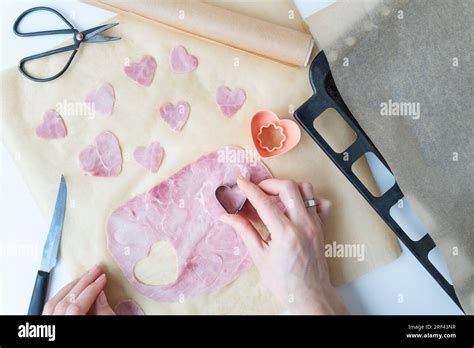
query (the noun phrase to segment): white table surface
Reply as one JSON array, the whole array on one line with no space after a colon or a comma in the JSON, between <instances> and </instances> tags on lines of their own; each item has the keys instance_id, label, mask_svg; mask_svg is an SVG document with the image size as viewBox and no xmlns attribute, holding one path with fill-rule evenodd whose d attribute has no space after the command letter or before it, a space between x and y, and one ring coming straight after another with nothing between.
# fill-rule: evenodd
<instances>
[{"instance_id":1,"label":"white table surface","mask_svg":"<svg viewBox=\"0 0 474 348\"><path fill-rule=\"evenodd\" d=\"M1 168L0 172L1 186L0 218L1 222L0 275L0 314L24 314L27 310L37 270L40 263L41 251L50 223L42 217L10 155L2 144L1 149ZM396 260L385 266L362 276L338 289L352 314L463 314L406 248L402 244L402 255ZM14 35L11 29L14 19L23 11L28 8L41 5L50 6L65 14L78 28L89 28L113 16L110 12L74 1L2 1L1 6L1 55L0 68L4 69L16 65L20 58L34 53L41 52L63 41L65 36L51 37L19 38ZM53 273L50 294L55 294L70 278L60 260ZM412 213L403 223L415 239L419 239L425 232ZM446 266L439 253L435 252L433 256L433 262L443 274L447 274ZM49 28L40 22L43 17L36 15L28 24L37 29L45 29ZM301 11L309 11L305 6L313 9L318 7L310 0L305 0L297 4ZM382 188L386 183L387 179L383 177L381 170L375 168L374 173Z\"/></svg>"}]
</instances>

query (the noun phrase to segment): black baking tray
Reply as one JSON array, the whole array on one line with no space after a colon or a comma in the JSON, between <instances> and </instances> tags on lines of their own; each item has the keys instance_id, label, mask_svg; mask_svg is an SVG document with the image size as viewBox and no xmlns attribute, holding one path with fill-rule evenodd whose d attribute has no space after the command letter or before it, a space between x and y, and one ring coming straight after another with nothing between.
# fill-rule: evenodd
<instances>
[{"instance_id":1,"label":"black baking tray","mask_svg":"<svg viewBox=\"0 0 474 348\"><path fill-rule=\"evenodd\" d=\"M417 241L412 240L402 229L390 215L390 208L405 196L396 182L389 190L379 197L373 196L359 179L352 171L352 164L367 152L371 152L392 172L385 160L349 110L341 96L335 84L325 53L321 51L312 62L309 72L309 78L314 94L294 112L294 117L310 136L322 149L326 154L386 223L396 235L413 254L421 264L456 304L459 308L463 310L453 287L428 259L428 254L436 245L428 233ZM356 134L356 141L341 153L335 152L314 127L314 120L329 108L335 109Z\"/></svg>"}]
</instances>

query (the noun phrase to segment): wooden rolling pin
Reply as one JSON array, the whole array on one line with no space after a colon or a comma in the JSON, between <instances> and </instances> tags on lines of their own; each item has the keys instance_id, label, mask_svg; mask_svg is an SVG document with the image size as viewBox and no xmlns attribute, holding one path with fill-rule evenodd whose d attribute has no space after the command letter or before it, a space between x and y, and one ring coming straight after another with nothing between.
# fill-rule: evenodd
<instances>
[{"instance_id":1,"label":"wooden rolling pin","mask_svg":"<svg viewBox=\"0 0 474 348\"><path fill-rule=\"evenodd\" d=\"M225 9L198 1L174 0L97 0L95 3L108 5L111 10L115 8L141 16L202 37L262 56L293 65L306 67L313 47L312 35L254 18Z\"/></svg>"}]
</instances>

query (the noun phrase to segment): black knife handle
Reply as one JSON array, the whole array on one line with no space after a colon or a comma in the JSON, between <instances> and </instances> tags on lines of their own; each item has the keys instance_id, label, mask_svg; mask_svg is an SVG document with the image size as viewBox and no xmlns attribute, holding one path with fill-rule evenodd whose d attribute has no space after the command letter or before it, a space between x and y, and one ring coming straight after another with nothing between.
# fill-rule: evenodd
<instances>
[{"instance_id":1,"label":"black knife handle","mask_svg":"<svg viewBox=\"0 0 474 348\"><path fill-rule=\"evenodd\" d=\"M47 294L50 273L39 270L36 279L31 299L28 311L28 315L41 315L44 307Z\"/></svg>"}]
</instances>

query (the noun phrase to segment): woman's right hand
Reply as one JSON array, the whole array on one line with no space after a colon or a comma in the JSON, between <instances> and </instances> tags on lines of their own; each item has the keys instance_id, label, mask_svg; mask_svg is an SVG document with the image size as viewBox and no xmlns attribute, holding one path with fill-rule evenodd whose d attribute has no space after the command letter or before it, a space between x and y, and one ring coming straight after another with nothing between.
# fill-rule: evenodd
<instances>
[{"instance_id":1,"label":"woman's right hand","mask_svg":"<svg viewBox=\"0 0 474 348\"><path fill-rule=\"evenodd\" d=\"M237 231L245 243L260 274L265 285L295 314L348 314L347 310L341 298L330 282L327 262L324 255L324 243L323 226L328 216L330 208L330 201L317 197L317 206L305 207L305 200L316 199L312 185L308 183L297 183L293 181L273 179L264 180L257 185L243 178L239 178L238 185L257 212L270 233L269 241L264 241L248 219L241 215L224 214L220 219L230 225ZM283 213L275 204L275 200L270 196L278 196L287 210Z\"/></svg>"}]
</instances>

